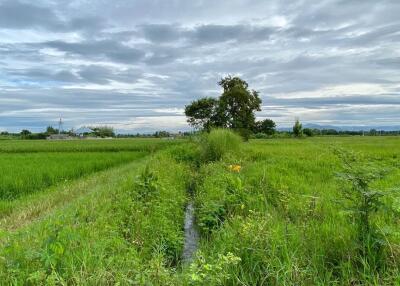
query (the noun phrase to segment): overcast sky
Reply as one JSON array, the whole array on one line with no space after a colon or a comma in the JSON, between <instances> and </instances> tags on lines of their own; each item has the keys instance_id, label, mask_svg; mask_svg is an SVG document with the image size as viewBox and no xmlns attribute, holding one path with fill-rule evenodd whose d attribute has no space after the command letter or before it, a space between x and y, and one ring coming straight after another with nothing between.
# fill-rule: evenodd
<instances>
[{"instance_id":1,"label":"overcast sky","mask_svg":"<svg viewBox=\"0 0 400 286\"><path fill-rule=\"evenodd\" d=\"M232 0L226 1L204 0L92 0L38 0L34 1L0 0L0 130L19 131L24 128L40 131L48 125L56 125L59 117L63 117L66 128L100 124L112 125L119 130L143 131L188 129L182 108L191 101L206 96L219 96L221 91L216 82L227 74L238 75L249 82L250 87L260 92L263 102L262 112L257 113L258 118L272 118L280 127L291 126L296 116L303 122L337 125L400 125L400 0L313 0L307 1L283 0Z\"/></svg>"}]
</instances>

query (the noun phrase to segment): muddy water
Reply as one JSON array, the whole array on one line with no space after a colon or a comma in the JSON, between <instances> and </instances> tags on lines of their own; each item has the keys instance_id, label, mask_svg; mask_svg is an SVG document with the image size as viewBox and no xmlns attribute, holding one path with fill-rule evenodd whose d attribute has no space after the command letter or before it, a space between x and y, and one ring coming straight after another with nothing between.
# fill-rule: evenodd
<instances>
[{"instance_id":1,"label":"muddy water","mask_svg":"<svg viewBox=\"0 0 400 286\"><path fill-rule=\"evenodd\" d=\"M186 208L184 225L185 239L183 253L182 258L184 263L190 263L193 259L193 257L197 249L199 240L199 234L196 227L195 222L194 207L193 202L189 202Z\"/></svg>"}]
</instances>

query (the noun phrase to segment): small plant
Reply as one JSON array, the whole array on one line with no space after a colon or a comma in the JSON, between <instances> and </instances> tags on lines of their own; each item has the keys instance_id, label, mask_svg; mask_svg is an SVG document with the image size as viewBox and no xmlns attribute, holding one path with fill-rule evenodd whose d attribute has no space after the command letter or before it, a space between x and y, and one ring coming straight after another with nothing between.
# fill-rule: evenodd
<instances>
[{"instance_id":1,"label":"small plant","mask_svg":"<svg viewBox=\"0 0 400 286\"><path fill-rule=\"evenodd\" d=\"M198 220L198 225L203 233L208 235L212 233L214 230L218 229L225 219L227 211L224 205L220 202L212 202L203 206L199 209Z\"/></svg>"},{"instance_id":2,"label":"small plant","mask_svg":"<svg viewBox=\"0 0 400 286\"><path fill-rule=\"evenodd\" d=\"M196 260L192 263L190 267L189 278L189 285L225 285L229 282L232 282L232 276L229 272L230 268L238 264L242 259L229 252L225 255L219 254L217 258L213 259L213 261L207 261L203 255L200 250L197 255Z\"/></svg>"},{"instance_id":3,"label":"small plant","mask_svg":"<svg viewBox=\"0 0 400 286\"><path fill-rule=\"evenodd\" d=\"M227 211L228 215L230 215L239 209L243 208L246 201L246 190L244 186L243 181L238 177L227 177L227 184L225 194L226 192L225 199L225 208Z\"/></svg>"},{"instance_id":4,"label":"small plant","mask_svg":"<svg viewBox=\"0 0 400 286\"><path fill-rule=\"evenodd\" d=\"M158 179L156 175L151 171L150 172L150 167L147 165L144 169L142 173L138 176L136 183L137 191L138 196L140 200L146 201L153 197L158 193L159 189L158 182L157 184Z\"/></svg>"}]
</instances>

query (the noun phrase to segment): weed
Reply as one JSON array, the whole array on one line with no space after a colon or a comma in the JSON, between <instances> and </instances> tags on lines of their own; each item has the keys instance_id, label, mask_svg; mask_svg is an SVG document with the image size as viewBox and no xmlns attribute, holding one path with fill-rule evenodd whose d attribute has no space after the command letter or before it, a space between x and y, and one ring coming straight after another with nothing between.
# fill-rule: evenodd
<instances>
[{"instance_id":1,"label":"weed","mask_svg":"<svg viewBox=\"0 0 400 286\"><path fill-rule=\"evenodd\" d=\"M359 245L360 258L359 261L365 271L375 272L385 264L385 252L386 242L381 233L373 222L374 218L379 210L383 208L383 203L382 198L385 194L385 192L378 190L371 189L371 184L376 180L381 179L388 171L384 169L378 169L372 165L364 163L356 153L338 149L336 149L336 153L343 163L343 171L337 175L338 177L349 184L341 189L343 196L348 203L345 210L350 214L353 222L356 226Z\"/></svg>"},{"instance_id":2,"label":"weed","mask_svg":"<svg viewBox=\"0 0 400 286\"><path fill-rule=\"evenodd\" d=\"M146 165L146 166L142 172L137 178L136 182L135 187L137 194L136 198L144 202L145 202L155 197L159 194L159 188L160 188L157 182L158 180L157 176L150 169L149 165Z\"/></svg>"},{"instance_id":3,"label":"weed","mask_svg":"<svg viewBox=\"0 0 400 286\"><path fill-rule=\"evenodd\" d=\"M190 266L190 270L188 274L187 274L190 285L226 285L233 278L230 273L230 268L238 264L241 260L240 258L229 252L224 255L220 254L215 258L210 261L204 257L202 253L198 252L195 260Z\"/></svg>"},{"instance_id":4,"label":"weed","mask_svg":"<svg viewBox=\"0 0 400 286\"><path fill-rule=\"evenodd\" d=\"M227 129L215 129L208 133L203 134L201 140L200 145L202 156L204 162L217 161L222 159L226 154L239 152L242 140L240 136L236 134L232 131Z\"/></svg>"}]
</instances>

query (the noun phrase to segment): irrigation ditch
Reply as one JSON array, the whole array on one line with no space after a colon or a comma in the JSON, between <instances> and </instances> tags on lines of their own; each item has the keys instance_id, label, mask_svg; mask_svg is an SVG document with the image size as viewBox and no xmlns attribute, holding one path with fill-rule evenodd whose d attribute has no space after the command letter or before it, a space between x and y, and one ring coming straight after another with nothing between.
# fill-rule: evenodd
<instances>
[{"instance_id":1,"label":"irrigation ditch","mask_svg":"<svg viewBox=\"0 0 400 286\"><path fill-rule=\"evenodd\" d=\"M191 201L187 204L185 212L184 231L185 236L183 253L182 258L183 263L191 263L193 259L195 253L198 247L199 239L199 235L195 221L194 206L193 201L191 197Z\"/></svg>"},{"instance_id":2,"label":"irrigation ditch","mask_svg":"<svg viewBox=\"0 0 400 286\"><path fill-rule=\"evenodd\" d=\"M190 264L193 260L196 251L198 247L200 237L198 229L196 224L195 209L194 198L195 186L195 182L194 178L189 186L188 191L189 200L186 206L185 212L184 225L184 246L182 256L182 260L184 264Z\"/></svg>"}]
</instances>

